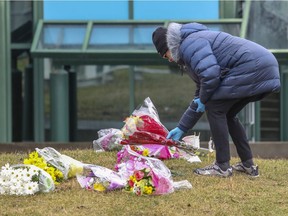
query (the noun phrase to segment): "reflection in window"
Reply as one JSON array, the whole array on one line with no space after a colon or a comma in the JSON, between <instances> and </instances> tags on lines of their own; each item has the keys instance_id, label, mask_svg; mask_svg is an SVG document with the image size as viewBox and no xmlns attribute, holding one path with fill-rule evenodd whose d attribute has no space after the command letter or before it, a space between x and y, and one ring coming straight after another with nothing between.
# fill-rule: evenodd
<instances>
[{"instance_id":1,"label":"reflection in window","mask_svg":"<svg viewBox=\"0 0 288 216\"><path fill-rule=\"evenodd\" d=\"M11 19L11 39L12 43L20 43L31 42L32 36L33 26L32 5L32 1L10 1Z\"/></svg>"},{"instance_id":2,"label":"reflection in window","mask_svg":"<svg viewBox=\"0 0 288 216\"><path fill-rule=\"evenodd\" d=\"M65 25L63 24L59 25L55 24L51 25L48 24L43 27L43 30L40 41L38 45L38 48L51 49L78 49L82 48L82 45L85 37L86 29L86 25Z\"/></svg>"},{"instance_id":3,"label":"reflection in window","mask_svg":"<svg viewBox=\"0 0 288 216\"><path fill-rule=\"evenodd\" d=\"M240 24L208 24L206 25L209 29L217 31L221 31L226 32L235 36L240 36Z\"/></svg>"},{"instance_id":4,"label":"reflection in window","mask_svg":"<svg viewBox=\"0 0 288 216\"><path fill-rule=\"evenodd\" d=\"M91 49L95 48L114 49L120 48L125 49L152 49L152 43L151 36L156 27L164 24L146 25L141 24L133 25L94 25L92 31L89 43L89 48Z\"/></svg>"}]
</instances>

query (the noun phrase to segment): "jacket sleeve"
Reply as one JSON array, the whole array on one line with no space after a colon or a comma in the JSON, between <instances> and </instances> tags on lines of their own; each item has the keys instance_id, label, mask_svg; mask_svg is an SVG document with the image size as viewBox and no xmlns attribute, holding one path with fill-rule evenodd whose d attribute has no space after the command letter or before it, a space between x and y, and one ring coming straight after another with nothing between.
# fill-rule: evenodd
<instances>
[{"instance_id":1,"label":"jacket sleeve","mask_svg":"<svg viewBox=\"0 0 288 216\"><path fill-rule=\"evenodd\" d=\"M205 104L218 87L220 83L220 67L218 64L217 60L212 51L210 43L205 39L202 38L196 39L192 37L187 37L183 42L181 46L183 47L183 59L185 63L190 65L191 68L199 79L200 83L199 93L199 97L202 103Z\"/></svg>"},{"instance_id":2,"label":"jacket sleeve","mask_svg":"<svg viewBox=\"0 0 288 216\"><path fill-rule=\"evenodd\" d=\"M194 94L194 98L199 98L199 93L200 95L199 91L200 93L200 86L197 82L196 85L196 89Z\"/></svg>"},{"instance_id":3,"label":"jacket sleeve","mask_svg":"<svg viewBox=\"0 0 288 216\"><path fill-rule=\"evenodd\" d=\"M193 128L195 124L196 124L203 114L202 112L196 112L197 106L197 104L192 101L190 105L184 113L181 118L179 122L177 127L178 127L183 131L186 133L188 130Z\"/></svg>"}]
</instances>

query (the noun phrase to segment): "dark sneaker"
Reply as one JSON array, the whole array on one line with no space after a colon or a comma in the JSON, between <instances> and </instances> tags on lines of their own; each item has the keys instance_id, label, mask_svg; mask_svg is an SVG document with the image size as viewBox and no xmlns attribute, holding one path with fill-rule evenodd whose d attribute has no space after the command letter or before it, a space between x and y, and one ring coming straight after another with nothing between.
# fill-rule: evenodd
<instances>
[{"instance_id":1,"label":"dark sneaker","mask_svg":"<svg viewBox=\"0 0 288 216\"><path fill-rule=\"evenodd\" d=\"M232 168L230 167L225 171L223 171L215 162L214 164L207 166L203 168L199 168L194 170L194 173L199 174L197 175L212 176L229 177L232 176Z\"/></svg>"},{"instance_id":2,"label":"dark sneaker","mask_svg":"<svg viewBox=\"0 0 288 216\"><path fill-rule=\"evenodd\" d=\"M256 165L252 165L252 166L248 168L243 165L242 162L238 162L237 164L233 165L232 164L232 168L236 171L246 173L246 174L251 176L254 177L258 177L259 175L258 166Z\"/></svg>"}]
</instances>

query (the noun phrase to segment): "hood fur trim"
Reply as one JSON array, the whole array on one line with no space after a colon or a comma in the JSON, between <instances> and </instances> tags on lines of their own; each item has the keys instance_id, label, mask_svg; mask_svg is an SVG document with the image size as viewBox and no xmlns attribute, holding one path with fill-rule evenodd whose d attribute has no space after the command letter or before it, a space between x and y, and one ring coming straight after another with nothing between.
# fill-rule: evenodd
<instances>
[{"instance_id":1,"label":"hood fur trim","mask_svg":"<svg viewBox=\"0 0 288 216\"><path fill-rule=\"evenodd\" d=\"M181 37L181 32L182 24L176 23L171 23L168 25L167 32L167 44L172 56L173 60L176 62L178 62L180 59L180 55L179 48L182 40Z\"/></svg>"}]
</instances>

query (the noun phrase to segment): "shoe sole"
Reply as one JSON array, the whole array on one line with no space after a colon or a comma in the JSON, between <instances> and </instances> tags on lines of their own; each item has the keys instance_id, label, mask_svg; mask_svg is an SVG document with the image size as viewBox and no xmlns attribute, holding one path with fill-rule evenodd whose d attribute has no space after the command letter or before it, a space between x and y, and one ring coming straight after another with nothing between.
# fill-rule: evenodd
<instances>
[{"instance_id":1,"label":"shoe sole","mask_svg":"<svg viewBox=\"0 0 288 216\"><path fill-rule=\"evenodd\" d=\"M252 178L256 178L260 176L259 174L255 176L256 175L252 175L247 172L244 170L238 170L234 168L233 167L232 165L232 169L237 172L240 173L244 174Z\"/></svg>"},{"instance_id":2,"label":"shoe sole","mask_svg":"<svg viewBox=\"0 0 288 216\"><path fill-rule=\"evenodd\" d=\"M206 175L200 174L194 171L193 172L193 173L199 176L202 176L215 177L228 178L233 176L233 174L232 174L228 176L220 175L214 174L216 175Z\"/></svg>"}]
</instances>

